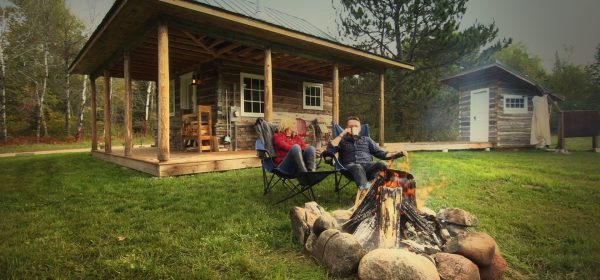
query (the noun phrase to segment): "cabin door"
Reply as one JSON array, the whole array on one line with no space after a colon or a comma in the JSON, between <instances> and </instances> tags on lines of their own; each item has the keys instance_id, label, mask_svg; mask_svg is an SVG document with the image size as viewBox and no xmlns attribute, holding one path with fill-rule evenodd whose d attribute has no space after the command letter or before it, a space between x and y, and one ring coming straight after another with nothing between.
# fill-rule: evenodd
<instances>
[{"instance_id":1,"label":"cabin door","mask_svg":"<svg viewBox=\"0 0 600 280\"><path fill-rule=\"evenodd\" d=\"M470 104L470 142L488 142L489 128L489 90L488 88L471 91L470 96L471 103Z\"/></svg>"}]
</instances>

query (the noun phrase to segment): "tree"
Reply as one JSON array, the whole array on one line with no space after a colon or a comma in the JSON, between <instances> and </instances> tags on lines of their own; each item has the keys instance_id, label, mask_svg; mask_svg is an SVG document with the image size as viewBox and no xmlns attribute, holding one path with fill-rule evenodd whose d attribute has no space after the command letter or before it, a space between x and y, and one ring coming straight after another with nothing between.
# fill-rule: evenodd
<instances>
[{"instance_id":1,"label":"tree","mask_svg":"<svg viewBox=\"0 0 600 280\"><path fill-rule=\"evenodd\" d=\"M460 28L460 20L466 11L466 0L341 0L338 23L340 35L356 42L355 47L416 65L416 71L405 73L396 70L386 82L386 88L390 89L390 101L386 111L393 121L387 123L396 131L402 131L410 140L427 138L428 134L422 125L429 106L440 91L440 86L437 80L465 57L479 52L482 47L492 42L497 36L497 29L494 23L487 25L477 23L465 28Z\"/></svg>"},{"instance_id":2,"label":"tree","mask_svg":"<svg viewBox=\"0 0 600 280\"><path fill-rule=\"evenodd\" d=\"M595 85L599 87L600 89L600 44L596 47L595 62L588 66L588 71L594 81Z\"/></svg>"},{"instance_id":3,"label":"tree","mask_svg":"<svg viewBox=\"0 0 600 280\"><path fill-rule=\"evenodd\" d=\"M564 95L566 99L561 105L561 109L566 110L600 110L600 103L598 99L598 95L597 88L594 84L594 79L593 74L584 67L573 63L568 59L561 59L557 53L553 68L553 72L549 79L548 83L551 89L557 93Z\"/></svg>"},{"instance_id":4,"label":"tree","mask_svg":"<svg viewBox=\"0 0 600 280\"><path fill-rule=\"evenodd\" d=\"M547 74L545 70L540 57L536 55L530 54L526 47L521 41L517 43L514 43L493 54L492 58L513 68L531 78L539 82L544 82L547 78Z\"/></svg>"},{"instance_id":5,"label":"tree","mask_svg":"<svg viewBox=\"0 0 600 280\"><path fill-rule=\"evenodd\" d=\"M80 80L78 76L70 77L67 72L67 68L79 49L83 41L83 24L71 14L65 5L65 0L42 0L38 1L18 0L12 0L10 3L14 10L13 15L8 22L6 36L1 37L6 40L5 66L12 71L7 71L4 80L7 87L7 103L12 102L6 112L11 112L10 118L21 123L34 119L35 123L30 127L36 136L36 141L40 141L40 135L49 136L48 126L50 122L50 129L61 130L62 125L56 122L59 116L65 114L65 129L70 126L68 118L71 114L71 90L77 90L77 86L71 85L71 79ZM18 134L30 134L22 130L27 128L15 124Z\"/></svg>"},{"instance_id":6,"label":"tree","mask_svg":"<svg viewBox=\"0 0 600 280\"><path fill-rule=\"evenodd\" d=\"M56 15L59 19L57 28L57 47L59 48L58 52L63 63L64 85L64 99L65 121L65 135L70 136L71 100L70 94L71 90L71 81L69 71L69 67L72 61L75 57L82 46L84 39L83 33L84 29L83 23L75 17L71 16L68 10L66 9L64 0L62 0L62 7L65 8L59 10L62 15Z\"/></svg>"}]
</instances>

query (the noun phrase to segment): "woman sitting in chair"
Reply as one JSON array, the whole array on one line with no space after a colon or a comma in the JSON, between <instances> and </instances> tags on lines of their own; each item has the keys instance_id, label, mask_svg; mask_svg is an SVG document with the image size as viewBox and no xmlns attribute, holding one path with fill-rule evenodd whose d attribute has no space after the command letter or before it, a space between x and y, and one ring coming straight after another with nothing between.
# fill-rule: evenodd
<instances>
[{"instance_id":1,"label":"woman sitting in chair","mask_svg":"<svg viewBox=\"0 0 600 280\"><path fill-rule=\"evenodd\" d=\"M301 137L297 136L296 125L296 121L293 119L283 119L280 124L280 131L273 136L273 146L277 156L274 161L280 170L289 174L294 175L300 172L314 171L316 167L315 164L315 148L305 143Z\"/></svg>"}]
</instances>

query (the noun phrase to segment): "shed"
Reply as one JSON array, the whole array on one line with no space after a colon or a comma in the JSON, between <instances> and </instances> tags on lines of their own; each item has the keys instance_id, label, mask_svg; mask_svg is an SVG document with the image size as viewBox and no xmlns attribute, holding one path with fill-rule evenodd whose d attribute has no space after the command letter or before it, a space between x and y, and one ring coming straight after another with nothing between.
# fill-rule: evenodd
<instances>
[{"instance_id":1,"label":"shed","mask_svg":"<svg viewBox=\"0 0 600 280\"><path fill-rule=\"evenodd\" d=\"M563 100L565 98L547 90L536 81L500 62L496 62L472 69L441 79L441 82L458 90L459 94L459 140L474 142L489 142L495 147L529 147L532 124L533 107L532 98L536 96L549 95L551 101Z\"/></svg>"},{"instance_id":2,"label":"shed","mask_svg":"<svg viewBox=\"0 0 600 280\"><path fill-rule=\"evenodd\" d=\"M91 36L70 67L70 73L91 75L92 152L97 157L159 176L185 174L255 166L260 163L251 152L256 137L252 126L258 116L273 122L289 117L311 120L319 117L328 123L339 122L339 77L369 72L380 74L380 102L379 141L383 146L384 74L386 69L415 69L411 65L345 45L305 20L264 6L249 0L117 0ZM157 149L151 150L132 149L132 96L131 83L132 79L158 82L158 133ZM110 77L122 77L125 81L125 88L123 93L125 102L124 143L122 151L111 148ZM185 116L205 111L210 118L207 129L201 125L198 130L207 131L211 140L212 152L192 155L184 153L187 139L183 139ZM98 149L96 81L99 77L105 90L103 109L104 136L104 150ZM233 152L215 152L214 144L223 144L228 129L227 120L230 116L235 122L232 142L238 143Z\"/></svg>"}]
</instances>

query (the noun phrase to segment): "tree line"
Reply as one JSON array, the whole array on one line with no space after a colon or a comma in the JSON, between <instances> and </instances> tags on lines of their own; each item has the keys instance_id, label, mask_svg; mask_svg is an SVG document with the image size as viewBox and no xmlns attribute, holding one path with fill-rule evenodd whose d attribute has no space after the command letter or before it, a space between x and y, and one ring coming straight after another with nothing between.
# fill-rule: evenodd
<instances>
[{"instance_id":1,"label":"tree line","mask_svg":"<svg viewBox=\"0 0 600 280\"><path fill-rule=\"evenodd\" d=\"M65 0L10 0L0 8L0 81L1 107L0 134L4 143L18 142L23 138L30 142L37 142L63 140L77 141L90 136L90 97L89 80L87 76L69 74L69 67L85 43L90 33L81 19L72 14L66 5ZM134 115L135 127L138 132L144 132L148 130L153 111L147 109L155 98L155 92L150 82L136 81L133 84L134 94ZM117 127L121 124L123 119L123 96L114 93L111 97L113 116L112 120ZM111 79L112 92L122 92L123 84L122 79ZM98 87L97 104L102 104L104 97L103 87ZM102 129L102 106L98 106L99 129ZM116 128L114 133L120 133Z\"/></svg>"},{"instance_id":2,"label":"tree line","mask_svg":"<svg viewBox=\"0 0 600 280\"><path fill-rule=\"evenodd\" d=\"M466 11L468 0L343 0L333 5L336 10L339 35L347 43L368 51L415 65L416 71L386 71L386 141L435 141L456 139L458 130L458 94L437 82L440 78L467 69L499 60L540 82L549 89L565 96L567 101L561 105L563 109L600 109L600 45L596 52L594 62L589 65L576 65L569 59L570 49L563 58L557 55L551 72L545 70L539 57L530 53L522 43L513 43L510 38L498 38L498 28L495 23L487 24L476 23L469 26L461 26L461 20ZM64 0L10 0L0 8L0 83L1 105L0 133L3 142L25 136L38 142L56 138L77 140L89 136L90 116L88 76L69 75L68 68L89 36L85 24L70 12ZM358 115L374 126L378 123L378 113L377 73L343 78L341 84L341 116ZM139 132L147 132L155 122L151 104L155 99L155 91L149 82L134 81L134 129ZM111 98L111 107L116 134L123 119L123 96L115 93ZM112 79L112 92L122 93L122 79ZM97 102L102 105L104 96L102 87L98 87ZM98 106L99 130L102 125L102 106Z\"/></svg>"}]
</instances>

